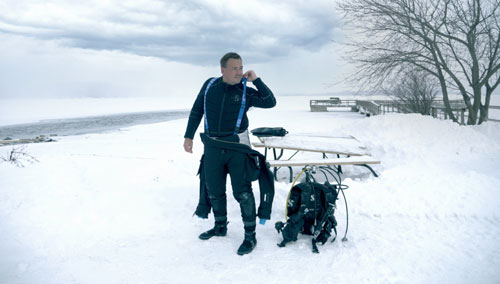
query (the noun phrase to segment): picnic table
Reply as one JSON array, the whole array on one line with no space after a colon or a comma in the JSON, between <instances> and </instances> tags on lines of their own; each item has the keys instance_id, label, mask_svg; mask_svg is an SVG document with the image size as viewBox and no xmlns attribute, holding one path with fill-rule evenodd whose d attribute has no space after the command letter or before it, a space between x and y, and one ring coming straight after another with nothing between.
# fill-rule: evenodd
<instances>
[{"instance_id":1,"label":"picnic table","mask_svg":"<svg viewBox=\"0 0 500 284\"><path fill-rule=\"evenodd\" d=\"M376 177L378 176L374 170L369 166L373 164L379 164L380 161L372 157L366 147L353 136L339 136L297 135L290 134L285 136L279 137L274 136L270 137L258 137L258 142L251 143L255 147L264 147L266 159L268 149L273 151L274 160L267 160L270 166L274 168L275 179L278 168L287 167L290 172L290 183L293 178L293 172L292 167L328 167L334 170L338 177L338 183L340 183L340 174L342 174L342 166L347 165L362 166L370 170L372 174ZM321 153L323 158L311 159L293 159L299 152ZM290 151L295 152L287 158L283 157L285 150ZM280 151L279 155L276 150ZM334 157L328 157L333 155Z\"/></svg>"},{"instance_id":2,"label":"picnic table","mask_svg":"<svg viewBox=\"0 0 500 284\"><path fill-rule=\"evenodd\" d=\"M341 136L335 137L331 136L303 135L290 134L283 136L272 136L268 137L256 135L259 141L251 144L255 147L265 148L266 159L270 166L274 168L274 175L277 180L277 170L283 167L287 167L290 172L290 181L292 184L293 176L293 172L292 167L302 167L302 171L298 175L293 182L292 187L302 174L305 173L305 182L316 182L314 175L319 172L323 173L326 179L326 183L330 184L329 175L335 179L336 184L334 184L335 189L342 193L345 202L346 218L346 229L342 241L347 241L347 234L349 223L347 201L344 191L349 186L342 184L341 176L342 172L342 166L349 165L362 166L370 170L373 175L377 177L376 173L369 165L380 164L380 161L371 156L367 148L358 140L352 136ZM273 151L274 160L267 159L268 148ZM321 157L312 159L308 158L311 156L319 156L310 153L321 153ZM284 151L293 152L288 158L284 158ZM296 155L300 152L303 152L307 155ZM315 243L313 238L313 253L314 251ZM279 155L276 150L280 151ZM337 232L335 229L335 237Z\"/></svg>"}]
</instances>

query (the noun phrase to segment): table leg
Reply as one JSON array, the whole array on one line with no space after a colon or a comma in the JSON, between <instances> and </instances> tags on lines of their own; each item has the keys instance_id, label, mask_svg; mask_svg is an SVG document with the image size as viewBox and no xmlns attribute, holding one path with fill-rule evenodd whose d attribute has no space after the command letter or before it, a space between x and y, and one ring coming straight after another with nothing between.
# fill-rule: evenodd
<instances>
[{"instance_id":1,"label":"table leg","mask_svg":"<svg viewBox=\"0 0 500 284\"><path fill-rule=\"evenodd\" d=\"M366 164L362 164L364 165L354 165L357 166L361 166L366 168L370 170L372 174L376 177L378 177L378 176L374 170L368 165Z\"/></svg>"}]
</instances>

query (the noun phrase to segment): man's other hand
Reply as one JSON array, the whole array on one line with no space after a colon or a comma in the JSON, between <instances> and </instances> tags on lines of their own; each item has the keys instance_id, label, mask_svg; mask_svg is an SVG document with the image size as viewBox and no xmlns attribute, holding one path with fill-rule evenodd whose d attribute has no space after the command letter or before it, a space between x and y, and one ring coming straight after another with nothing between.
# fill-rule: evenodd
<instances>
[{"instance_id":1,"label":"man's other hand","mask_svg":"<svg viewBox=\"0 0 500 284\"><path fill-rule=\"evenodd\" d=\"M184 143L184 145L183 145L186 152L190 153L194 153L192 152L193 144L193 140L188 138L185 138Z\"/></svg>"}]
</instances>

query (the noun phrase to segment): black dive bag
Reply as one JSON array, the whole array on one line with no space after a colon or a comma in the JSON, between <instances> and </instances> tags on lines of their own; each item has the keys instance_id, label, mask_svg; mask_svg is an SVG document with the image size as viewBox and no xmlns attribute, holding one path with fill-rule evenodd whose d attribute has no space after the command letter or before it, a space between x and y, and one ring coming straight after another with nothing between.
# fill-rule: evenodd
<instances>
[{"instance_id":1,"label":"black dive bag","mask_svg":"<svg viewBox=\"0 0 500 284\"><path fill-rule=\"evenodd\" d=\"M314 253L319 253L316 243L325 244L331 235L332 229L335 234L332 243L337 235L336 227L337 222L334 216L339 189L334 185L327 183L323 184L309 181L297 184L291 188L287 202L287 219L286 223L278 222L274 225L278 232L282 234L284 240L277 246L284 247L289 241L296 241L299 233L313 236L312 241L312 249Z\"/></svg>"}]
</instances>

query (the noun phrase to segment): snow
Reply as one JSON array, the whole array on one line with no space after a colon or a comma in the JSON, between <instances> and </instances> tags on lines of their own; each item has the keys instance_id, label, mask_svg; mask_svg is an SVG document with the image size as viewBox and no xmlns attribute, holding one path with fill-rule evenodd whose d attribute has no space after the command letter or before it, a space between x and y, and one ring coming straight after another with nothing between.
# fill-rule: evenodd
<instances>
[{"instance_id":1,"label":"snow","mask_svg":"<svg viewBox=\"0 0 500 284\"><path fill-rule=\"evenodd\" d=\"M335 153L358 156L368 154L362 144L353 137L341 137L325 136L299 135L289 134L282 137L263 137L259 139L269 147L292 149L297 149L320 152L327 152L334 150Z\"/></svg>"},{"instance_id":2,"label":"snow","mask_svg":"<svg viewBox=\"0 0 500 284\"><path fill-rule=\"evenodd\" d=\"M500 172L500 123L487 122L479 126L460 126L450 122L417 115L390 114L366 118L356 113L342 112L313 113L308 111L308 97L278 97L278 106L272 110L254 109L249 112L250 128L283 126L292 134L342 137L351 135L357 138L381 164L371 166L381 175L377 179L366 168L345 166L344 183L350 187L345 191L349 208L348 242L336 241L319 247L320 254L311 253L310 237L305 236L281 249L275 245L283 239L274 230L274 221L284 221L284 207L289 188L287 170L280 171L271 221L257 227L258 246L250 255L239 256L235 253L244 236L239 208L228 184L228 216L230 223L227 237L202 241L197 238L200 233L212 227L213 219L202 220L192 216L197 203L199 182L196 173L203 148L199 138L195 139L194 154L185 153L182 148L186 119L132 127L104 133L59 137L55 143L30 144L23 150L39 161L20 168L6 162L0 163L0 283L333 283L500 283ZM130 100L119 108L112 99L94 99L102 113L133 109L140 104ZM55 108L51 105L38 105L48 112L36 111L30 116L34 119L71 115L70 111ZM345 208L341 199L336 213L341 237L345 229ZM93 115L96 109L80 109L75 115ZM165 108L190 108L191 103L166 105ZM5 157L12 147L0 147L0 157ZM17 104L10 110L13 114L24 108ZM142 105L164 106L160 102ZM258 183L254 183L254 191L258 192ZM2 115L2 121L10 120Z\"/></svg>"}]
</instances>

